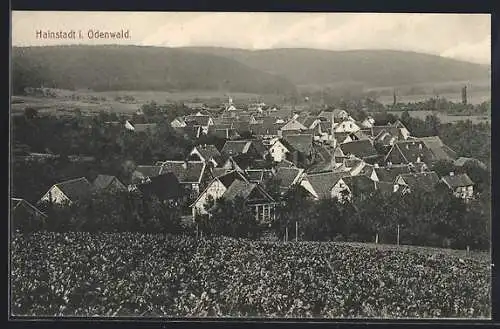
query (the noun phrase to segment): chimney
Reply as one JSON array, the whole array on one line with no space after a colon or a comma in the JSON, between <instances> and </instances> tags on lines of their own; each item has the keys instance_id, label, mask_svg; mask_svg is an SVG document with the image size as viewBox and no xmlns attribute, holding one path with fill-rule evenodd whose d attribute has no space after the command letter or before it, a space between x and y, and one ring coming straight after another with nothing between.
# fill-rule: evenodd
<instances>
[{"instance_id":1,"label":"chimney","mask_svg":"<svg viewBox=\"0 0 500 329\"><path fill-rule=\"evenodd\" d=\"M379 168L379 167L378 163L375 163L374 166L374 168Z\"/></svg>"},{"instance_id":2,"label":"chimney","mask_svg":"<svg viewBox=\"0 0 500 329\"><path fill-rule=\"evenodd\" d=\"M454 172L450 172L449 175L450 176L454 176Z\"/></svg>"}]
</instances>

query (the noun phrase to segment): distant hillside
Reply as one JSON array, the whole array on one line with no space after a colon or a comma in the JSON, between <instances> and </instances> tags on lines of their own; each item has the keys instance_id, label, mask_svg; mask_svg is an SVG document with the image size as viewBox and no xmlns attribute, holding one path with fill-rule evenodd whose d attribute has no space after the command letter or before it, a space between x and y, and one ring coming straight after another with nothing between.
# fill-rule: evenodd
<instances>
[{"instance_id":1,"label":"distant hillside","mask_svg":"<svg viewBox=\"0 0 500 329\"><path fill-rule=\"evenodd\" d=\"M453 81L486 81L490 79L489 66L455 60L433 55L411 52L384 50L368 50L334 51L311 49L278 49L253 51L249 50L207 47L186 47L191 51L201 53L207 53L234 59L248 66L285 77L297 85L326 85L359 84L366 88L448 82Z\"/></svg>"},{"instance_id":2,"label":"distant hillside","mask_svg":"<svg viewBox=\"0 0 500 329\"><path fill-rule=\"evenodd\" d=\"M44 47L15 47L12 54L13 66L13 85L16 92L22 91L27 86L44 86L65 89L88 88L97 91L122 90L181 91L210 90L264 94L290 94L299 89L330 87L349 90L363 90L396 86L400 87L427 84L455 83L460 84L466 81L486 81L483 86L488 85L490 78L488 66L459 61L421 53L380 50L334 51L307 49L282 49L253 51L238 49L203 47L172 48L128 46L48 46Z\"/></svg>"},{"instance_id":3,"label":"distant hillside","mask_svg":"<svg viewBox=\"0 0 500 329\"><path fill-rule=\"evenodd\" d=\"M46 87L69 89L88 88L96 91L119 90L159 90L166 91L189 90L215 90L257 93L290 93L295 91L295 86L284 78L273 75L245 65L229 58L208 54L202 54L182 49L132 46L48 46L46 47L14 47L12 55L13 69L13 84L15 92L21 92L26 86L37 87L43 83Z\"/></svg>"}]
</instances>

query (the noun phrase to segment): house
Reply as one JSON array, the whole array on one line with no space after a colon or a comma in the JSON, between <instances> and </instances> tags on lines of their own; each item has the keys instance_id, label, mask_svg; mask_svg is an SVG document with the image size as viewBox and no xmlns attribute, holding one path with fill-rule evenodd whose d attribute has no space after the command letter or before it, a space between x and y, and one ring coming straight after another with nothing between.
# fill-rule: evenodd
<instances>
[{"instance_id":1,"label":"house","mask_svg":"<svg viewBox=\"0 0 500 329\"><path fill-rule=\"evenodd\" d=\"M283 194L287 192L292 186L300 184L304 173L304 169L300 168L279 167L276 172L275 178L279 181L280 191Z\"/></svg>"},{"instance_id":2,"label":"house","mask_svg":"<svg viewBox=\"0 0 500 329\"><path fill-rule=\"evenodd\" d=\"M191 205L193 218L197 215L203 215L207 214L209 209L205 208L210 199L214 201L220 199L230 186L235 180L240 180L244 182L248 182L248 180L242 172L237 170L233 170L221 175L214 178L210 181L205 189L200 193L196 199Z\"/></svg>"},{"instance_id":3,"label":"house","mask_svg":"<svg viewBox=\"0 0 500 329\"><path fill-rule=\"evenodd\" d=\"M249 182L262 184L266 182L266 181L274 176L272 170L264 169L247 169L246 171L245 169L245 174Z\"/></svg>"},{"instance_id":4,"label":"house","mask_svg":"<svg viewBox=\"0 0 500 329\"><path fill-rule=\"evenodd\" d=\"M203 144L204 145L199 145L195 146L189 154L190 158L192 156L196 157L201 161L205 162L206 164L211 163L213 167L217 167L218 165L217 159L218 161L222 155L221 154L217 148L213 145L209 145Z\"/></svg>"},{"instance_id":5,"label":"house","mask_svg":"<svg viewBox=\"0 0 500 329\"><path fill-rule=\"evenodd\" d=\"M454 174L454 172L450 172L450 174L441 178L441 179L445 184L453 193L456 197L468 200L472 199L474 195L474 187L473 189L474 184L466 173L458 174Z\"/></svg>"},{"instance_id":6,"label":"house","mask_svg":"<svg viewBox=\"0 0 500 329\"><path fill-rule=\"evenodd\" d=\"M353 156L368 162L371 163L375 162L379 157L378 153L371 141L364 139L366 140L361 140L348 142L340 144L337 148L341 151L341 156L347 158Z\"/></svg>"},{"instance_id":7,"label":"house","mask_svg":"<svg viewBox=\"0 0 500 329\"><path fill-rule=\"evenodd\" d=\"M188 115L190 116L186 116L184 120L185 120L186 124L189 125L197 126L201 127L202 131L203 134L207 134L210 126L215 124L213 120L210 116L206 115Z\"/></svg>"},{"instance_id":8,"label":"house","mask_svg":"<svg viewBox=\"0 0 500 329\"><path fill-rule=\"evenodd\" d=\"M123 191L127 191L127 188L123 183L119 181L117 177L109 175L105 175L99 174L93 182L92 184L93 186L93 190L98 192L105 191L114 192Z\"/></svg>"},{"instance_id":9,"label":"house","mask_svg":"<svg viewBox=\"0 0 500 329\"><path fill-rule=\"evenodd\" d=\"M354 121L346 119L335 126L334 131L336 133L353 133L358 131L361 129Z\"/></svg>"},{"instance_id":10,"label":"house","mask_svg":"<svg viewBox=\"0 0 500 329\"><path fill-rule=\"evenodd\" d=\"M376 183L369 178L362 175L356 176L344 176L337 184L341 184L343 181L343 189L339 186L337 189L337 185L334 187L335 197L340 200L343 197L348 200L352 200L354 198L360 198L362 199L367 197L374 193L377 188Z\"/></svg>"},{"instance_id":11,"label":"house","mask_svg":"<svg viewBox=\"0 0 500 329\"><path fill-rule=\"evenodd\" d=\"M280 162L286 159L286 154L290 152L290 150L284 145L282 141L278 140L276 140L269 149L269 152L271 156L275 162Z\"/></svg>"},{"instance_id":12,"label":"house","mask_svg":"<svg viewBox=\"0 0 500 329\"><path fill-rule=\"evenodd\" d=\"M418 139L396 142L391 148L385 158L385 162L394 164L415 163L423 162L429 164L440 160L453 161L457 154L447 146L436 136L432 136L430 137L425 137Z\"/></svg>"},{"instance_id":13,"label":"house","mask_svg":"<svg viewBox=\"0 0 500 329\"><path fill-rule=\"evenodd\" d=\"M400 192L403 194L410 193L416 190L421 190L427 192L433 192L436 186L440 180L438 176L435 172L424 172L420 173L410 173L402 174L398 175L395 181L394 188L394 192Z\"/></svg>"},{"instance_id":14,"label":"house","mask_svg":"<svg viewBox=\"0 0 500 329\"><path fill-rule=\"evenodd\" d=\"M403 139L408 139L411 135L409 131L403 123L399 120L396 121L396 122L392 124L392 126L399 129L399 132Z\"/></svg>"},{"instance_id":15,"label":"house","mask_svg":"<svg viewBox=\"0 0 500 329\"><path fill-rule=\"evenodd\" d=\"M331 122L332 118L332 114L335 120L344 120L349 118L349 114L347 111L339 109L335 109L332 111L323 111L316 117L321 118Z\"/></svg>"},{"instance_id":16,"label":"house","mask_svg":"<svg viewBox=\"0 0 500 329\"><path fill-rule=\"evenodd\" d=\"M433 156L432 161L438 161L442 160L453 161L456 159L456 152L446 145L442 141L439 136L430 136L424 137L419 138L431 152Z\"/></svg>"},{"instance_id":17,"label":"house","mask_svg":"<svg viewBox=\"0 0 500 329\"><path fill-rule=\"evenodd\" d=\"M179 134L183 136L187 139L199 139L202 133L202 128L199 126L195 126L191 124L189 124L184 127L176 128L173 129Z\"/></svg>"},{"instance_id":18,"label":"house","mask_svg":"<svg viewBox=\"0 0 500 329\"><path fill-rule=\"evenodd\" d=\"M316 200L323 199L328 199L339 193L339 189L344 189L345 183L337 184L341 178L345 176L345 173L340 172L326 171L328 172L316 173L308 173L304 175L302 179L300 184L304 189L310 193L312 199ZM336 190L334 190L334 186L336 186Z\"/></svg>"},{"instance_id":19,"label":"house","mask_svg":"<svg viewBox=\"0 0 500 329\"><path fill-rule=\"evenodd\" d=\"M293 135L288 135L282 139L282 143L289 151L288 155L288 159L297 165L300 163L310 164L314 159L313 136L312 134L295 134Z\"/></svg>"},{"instance_id":20,"label":"house","mask_svg":"<svg viewBox=\"0 0 500 329\"><path fill-rule=\"evenodd\" d=\"M158 175L170 172L175 175L182 186L187 190L188 190L191 198L196 197L205 186L210 178L210 173L204 161L182 161L168 160L166 161L160 162L161 169Z\"/></svg>"},{"instance_id":21,"label":"house","mask_svg":"<svg viewBox=\"0 0 500 329\"><path fill-rule=\"evenodd\" d=\"M292 162L286 159L285 159L282 161L277 163L276 168L296 168L295 164Z\"/></svg>"},{"instance_id":22,"label":"house","mask_svg":"<svg viewBox=\"0 0 500 329\"><path fill-rule=\"evenodd\" d=\"M178 117L174 119L170 124L172 128L182 128L187 126L186 122L185 122L184 118L180 117Z\"/></svg>"},{"instance_id":23,"label":"house","mask_svg":"<svg viewBox=\"0 0 500 329\"><path fill-rule=\"evenodd\" d=\"M374 166L374 167L369 177L376 182L384 182L394 184L397 177L402 174L407 174L411 173L410 167L405 164L401 165L393 165L382 167Z\"/></svg>"},{"instance_id":24,"label":"house","mask_svg":"<svg viewBox=\"0 0 500 329\"><path fill-rule=\"evenodd\" d=\"M47 215L27 201L23 199L19 198L11 198L10 216L11 226L11 231L18 229L22 229L26 225L30 227L36 227L40 224L44 223L47 217Z\"/></svg>"},{"instance_id":25,"label":"house","mask_svg":"<svg viewBox=\"0 0 500 329\"><path fill-rule=\"evenodd\" d=\"M309 129L301 123L295 118L292 118L292 119L282 126L280 130L282 136L282 132L285 131L294 131L298 132L303 131Z\"/></svg>"},{"instance_id":26,"label":"house","mask_svg":"<svg viewBox=\"0 0 500 329\"><path fill-rule=\"evenodd\" d=\"M276 219L276 207L277 203L265 190L260 184L252 183L240 180L235 180L227 189L221 197L228 201L233 201L237 198L243 198L245 205L253 210L256 221L260 224L270 224Z\"/></svg>"},{"instance_id":27,"label":"house","mask_svg":"<svg viewBox=\"0 0 500 329\"><path fill-rule=\"evenodd\" d=\"M225 160L219 168L223 168L227 170L236 170L243 171L250 168L254 162L255 162L253 158L246 154L237 154L239 155L232 156L228 156L222 155L224 156L220 159L225 159Z\"/></svg>"},{"instance_id":28,"label":"house","mask_svg":"<svg viewBox=\"0 0 500 329\"><path fill-rule=\"evenodd\" d=\"M181 202L185 195L185 190L179 182L176 176L172 172L168 172L151 178L146 182L135 185L137 189L142 195L152 197L153 196L164 202L167 202L173 205L177 205Z\"/></svg>"},{"instance_id":29,"label":"house","mask_svg":"<svg viewBox=\"0 0 500 329\"><path fill-rule=\"evenodd\" d=\"M78 200L91 194L92 185L86 178L82 177L80 178L72 179L55 184L46 192L40 200L39 203L47 202L62 205L67 204L69 205Z\"/></svg>"},{"instance_id":30,"label":"house","mask_svg":"<svg viewBox=\"0 0 500 329\"><path fill-rule=\"evenodd\" d=\"M255 146L252 140L235 140L233 141L226 141L221 151L221 153L227 156L234 156L238 155L243 154L247 155L251 157L257 158L261 157L260 153Z\"/></svg>"}]
</instances>

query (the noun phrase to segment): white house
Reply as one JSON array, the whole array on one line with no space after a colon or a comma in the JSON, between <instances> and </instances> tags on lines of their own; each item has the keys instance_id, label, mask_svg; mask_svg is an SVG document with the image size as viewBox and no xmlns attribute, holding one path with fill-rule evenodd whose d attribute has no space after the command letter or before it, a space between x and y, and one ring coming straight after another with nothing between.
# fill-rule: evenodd
<instances>
[{"instance_id":1,"label":"white house","mask_svg":"<svg viewBox=\"0 0 500 329\"><path fill-rule=\"evenodd\" d=\"M240 171L234 170L223 175L215 178L209 183L205 190L201 192L197 199L191 204L193 219L197 214L204 215L208 213L208 209L205 209L206 204L210 199L214 201L220 199L235 180L240 180L248 183L247 179Z\"/></svg>"},{"instance_id":2,"label":"white house","mask_svg":"<svg viewBox=\"0 0 500 329\"><path fill-rule=\"evenodd\" d=\"M92 191L92 185L86 178L82 177L70 180L69 180L55 184L46 192L40 200L39 203L46 202L51 202L57 204L70 204L78 199L91 193Z\"/></svg>"},{"instance_id":3,"label":"white house","mask_svg":"<svg viewBox=\"0 0 500 329\"><path fill-rule=\"evenodd\" d=\"M125 127L127 130L134 131L135 129L133 125L130 121L126 120L125 125Z\"/></svg>"},{"instance_id":4,"label":"white house","mask_svg":"<svg viewBox=\"0 0 500 329\"><path fill-rule=\"evenodd\" d=\"M187 125L183 118L180 117L176 117L171 123L171 127L176 128L183 128L187 126Z\"/></svg>"},{"instance_id":5,"label":"white house","mask_svg":"<svg viewBox=\"0 0 500 329\"><path fill-rule=\"evenodd\" d=\"M336 125L335 129L335 133L354 133L360 130L361 129L356 123L356 122L349 120L345 120Z\"/></svg>"},{"instance_id":6,"label":"white house","mask_svg":"<svg viewBox=\"0 0 500 329\"><path fill-rule=\"evenodd\" d=\"M269 148L269 153L275 162L280 162L286 159L286 154L290 152L290 151L279 139L274 142L274 144Z\"/></svg>"}]
</instances>

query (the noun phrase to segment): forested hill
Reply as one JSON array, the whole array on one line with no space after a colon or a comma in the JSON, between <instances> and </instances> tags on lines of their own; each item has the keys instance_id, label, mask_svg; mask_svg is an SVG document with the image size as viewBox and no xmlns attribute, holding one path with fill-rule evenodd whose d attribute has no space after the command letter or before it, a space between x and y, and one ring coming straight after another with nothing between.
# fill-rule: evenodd
<instances>
[{"instance_id":1,"label":"forested hill","mask_svg":"<svg viewBox=\"0 0 500 329\"><path fill-rule=\"evenodd\" d=\"M490 81L490 69L489 65L483 65L446 58L434 55L413 52L386 50L368 50L334 51L314 49L291 49L251 50L209 47L191 47L183 48L194 52L217 55L236 60L244 64L263 71L283 76L297 85L316 85L358 83L366 87L379 87L460 81Z\"/></svg>"},{"instance_id":2,"label":"forested hill","mask_svg":"<svg viewBox=\"0 0 500 329\"><path fill-rule=\"evenodd\" d=\"M257 93L292 93L296 87L284 78L267 73L222 56L192 52L184 49L172 48L128 46L48 46L46 47L14 47L12 55L13 79L14 92L20 92L26 87L39 87L42 83L47 87L66 89L88 88L96 91L113 90L160 90L164 91L187 90L215 90Z\"/></svg>"},{"instance_id":3,"label":"forested hill","mask_svg":"<svg viewBox=\"0 0 500 329\"><path fill-rule=\"evenodd\" d=\"M12 59L14 92L19 92L27 86L37 87L43 84L48 87L66 89L89 88L97 91L110 90L160 90L164 91L187 90L207 90L275 94L289 94L304 86L342 86L353 84L366 88L472 81L490 81L489 66L454 60L432 55L410 52L379 50L334 51L307 49L281 49L252 51L239 49L204 47L169 48L161 47L119 46L48 46L44 47L14 47Z\"/></svg>"}]
</instances>

